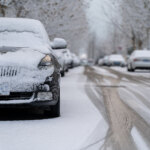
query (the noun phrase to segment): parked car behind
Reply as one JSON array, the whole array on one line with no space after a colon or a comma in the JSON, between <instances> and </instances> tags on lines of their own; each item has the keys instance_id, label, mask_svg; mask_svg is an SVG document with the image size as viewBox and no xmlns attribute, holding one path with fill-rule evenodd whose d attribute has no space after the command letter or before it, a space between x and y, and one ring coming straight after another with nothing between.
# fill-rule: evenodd
<instances>
[{"instance_id":1,"label":"parked car behind","mask_svg":"<svg viewBox=\"0 0 150 150\"><path fill-rule=\"evenodd\" d=\"M122 55L118 54L112 54L114 55L110 55L108 59L108 66L118 66L125 67L126 63L125 64L125 60Z\"/></svg>"},{"instance_id":2,"label":"parked car behind","mask_svg":"<svg viewBox=\"0 0 150 150\"><path fill-rule=\"evenodd\" d=\"M103 64L104 66L108 66L108 62L109 56L105 56L103 59Z\"/></svg>"},{"instance_id":3,"label":"parked car behind","mask_svg":"<svg viewBox=\"0 0 150 150\"><path fill-rule=\"evenodd\" d=\"M80 65L80 59L79 58L76 54L72 53L73 66L74 67L76 67Z\"/></svg>"},{"instance_id":4,"label":"parked car behind","mask_svg":"<svg viewBox=\"0 0 150 150\"><path fill-rule=\"evenodd\" d=\"M69 49L66 49L64 52L65 63L67 66L67 71L71 68L73 68L73 61L71 53Z\"/></svg>"},{"instance_id":5,"label":"parked car behind","mask_svg":"<svg viewBox=\"0 0 150 150\"><path fill-rule=\"evenodd\" d=\"M150 51L148 50L135 50L131 55L128 60L127 63L127 67L128 71L135 71L137 69L150 69Z\"/></svg>"},{"instance_id":6,"label":"parked car behind","mask_svg":"<svg viewBox=\"0 0 150 150\"><path fill-rule=\"evenodd\" d=\"M60 115L60 87L59 83L60 75L60 66L57 59L56 59L50 46L50 42L48 36L44 27L40 21L31 19L0 18L0 107L7 108L5 107L24 108L29 108L36 107L43 110L46 115L56 117Z\"/></svg>"},{"instance_id":7,"label":"parked car behind","mask_svg":"<svg viewBox=\"0 0 150 150\"><path fill-rule=\"evenodd\" d=\"M63 77L65 75L65 71L66 71L68 66L67 65L65 62L65 58L64 54L66 50L67 46L67 42L63 39L59 38L55 38L51 44L52 49L53 49L56 56L61 66L61 76Z\"/></svg>"}]
</instances>

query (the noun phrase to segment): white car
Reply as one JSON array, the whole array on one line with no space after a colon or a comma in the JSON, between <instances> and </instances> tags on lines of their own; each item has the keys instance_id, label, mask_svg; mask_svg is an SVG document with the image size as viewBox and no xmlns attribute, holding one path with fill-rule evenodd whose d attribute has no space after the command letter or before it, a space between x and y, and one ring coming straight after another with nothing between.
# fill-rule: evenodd
<instances>
[{"instance_id":1,"label":"white car","mask_svg":"<svg viewBox=\"0 0 150 150\"><path fill-rule=\"evenodd\" d=\"M118 54L112 54L114 55L110 55L108 59L108 66L119 66L124 67L126 65L125 60L122 55Z\"/></svg>"},{"instance_id":2,"label":"white car","mask_svg":"<svg viewBox=\"0 0 150 150\"><path fill-rule=\"evenodd\" d=\"M31 19L5 18L0 18L0 108L10 107L21 108L29 108L36 107L40 109L43 109L46 115L54 116L56 117L60 115L60 87L59 83L60 77L60 66L51 48L50 43L48 36L44 27L40 21Z\"/></svg>"},{"instance_id":3,"label":"white car","mask_svg":"<svg viewBox=\"0 0 150 150\"><path fill-rule=\"evenodd\" d=\"M67 72L69 68L73 68L73 61L71 53L69 49L65 49L64 53L65 63L66 64L68 69L67 68Z\"/></svg>"},{"instance_id":4,"label":"white car","mask_svg":"<svg viewBox=\"0 0 150 150\"><path fill-rule=\"evenodd\" d=\"M135 50L131 55L128 60L127 65L128 71L135 71L137 69L150 69L150 50Z\"/></svg>"},{"instance_id":5,"label":"white car","mask_svg":"<svg viewBox=\"0 0 150 150\"><path fill-rule=\"evenodd\" d=\"M67 46L67 42L63 39L59 38L55 38L51 44L52 49L53 49L56 56L61 66L61 76L63 77L65 74L66 69L67 71L67 66L65 62L65 56L64 55L66 54L64 54L66 50Z\"/></svg>"},{"instance_id":6,"label":"white car","mask_svg":"<svg viewBox=\"0 0 150 150\"><path fill-rule=\"evenodd\" d=\"M72 53L73 66L74 67L76 67L80 65L80 59L79 58L76 54Z\"/></svg>"}]
</instances>

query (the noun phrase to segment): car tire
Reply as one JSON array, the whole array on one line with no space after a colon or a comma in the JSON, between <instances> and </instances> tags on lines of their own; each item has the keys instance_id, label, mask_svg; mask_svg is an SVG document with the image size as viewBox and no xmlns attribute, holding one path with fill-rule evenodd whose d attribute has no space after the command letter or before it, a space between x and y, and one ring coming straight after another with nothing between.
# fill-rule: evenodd
<instances>
[{"instance_id":1,"label":"car tire","mask_svg":"<svg viewBox=\"0 0 150 150\"><path fill-rule=\"evenodd\" d=\"M131 71L132 72L134 72L136 70L132 68Z\"/></svg>"},{"instance_id":2,"label":"car tire","mask_svg":"<svg viewBox=\"0 0 150 150\"><path fill-rule=\"evenodd\" d=\"M61 77L64 77L65 75L65 71L62 71L61 73Z\"/></svg>"},{"instance_id":3,"label":"car tire","mask_svg":"<svg viewBox=\"0 0 150 150\"><path fill-rule=\"evenodd\" d=\"M66 71L67 72L70 70L67 68Z\"/></svg>"}]
</instances>

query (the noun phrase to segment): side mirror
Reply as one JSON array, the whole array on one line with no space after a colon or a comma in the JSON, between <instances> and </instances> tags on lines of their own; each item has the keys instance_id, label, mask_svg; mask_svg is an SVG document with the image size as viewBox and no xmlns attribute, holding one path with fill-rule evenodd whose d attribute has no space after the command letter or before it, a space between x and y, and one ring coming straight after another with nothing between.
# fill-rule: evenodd
<instances>
[{"instance_id":1,"label":"side mirror","mask_svg":"<svg viewBox=\"0 0 150 150\"><path fill-rule=\"evenodd\" d=\"M66 49L67 47L67 42L63 39L59 38L55 38L51 44L52 49Z\"/></svg>"}]
</instances>

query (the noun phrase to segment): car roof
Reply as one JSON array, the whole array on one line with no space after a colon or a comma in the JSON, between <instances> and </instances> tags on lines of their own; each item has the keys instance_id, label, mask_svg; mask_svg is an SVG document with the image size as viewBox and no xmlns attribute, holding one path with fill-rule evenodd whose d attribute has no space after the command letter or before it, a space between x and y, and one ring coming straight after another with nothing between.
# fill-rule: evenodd
<instances>
[{"instance_id":1,"label":"car roof","mask_svg":"<svg viewBox=\"0 0 150 150\"><path fill-rule=\"evenodd\" d=\"M39 20L24 18L4 18L0 17L0 31L7 31L5 32L13 31L22 32L26 31L36 33L34 34L39 34L43 39L48 40L48 36L43 25Z\"/></svg>"},{"instance_id":2,"label":"car roof","mask_svg":"<svg viewBox=\"0 0 150 150\"><path fill-rule=\"evenodd\" d=\"M142 56L146 57L144 56L149 57L150 57L150 50L135 50L133 53L134 56L139 57L144 57Z\"/></svg>"}]
</instances>

